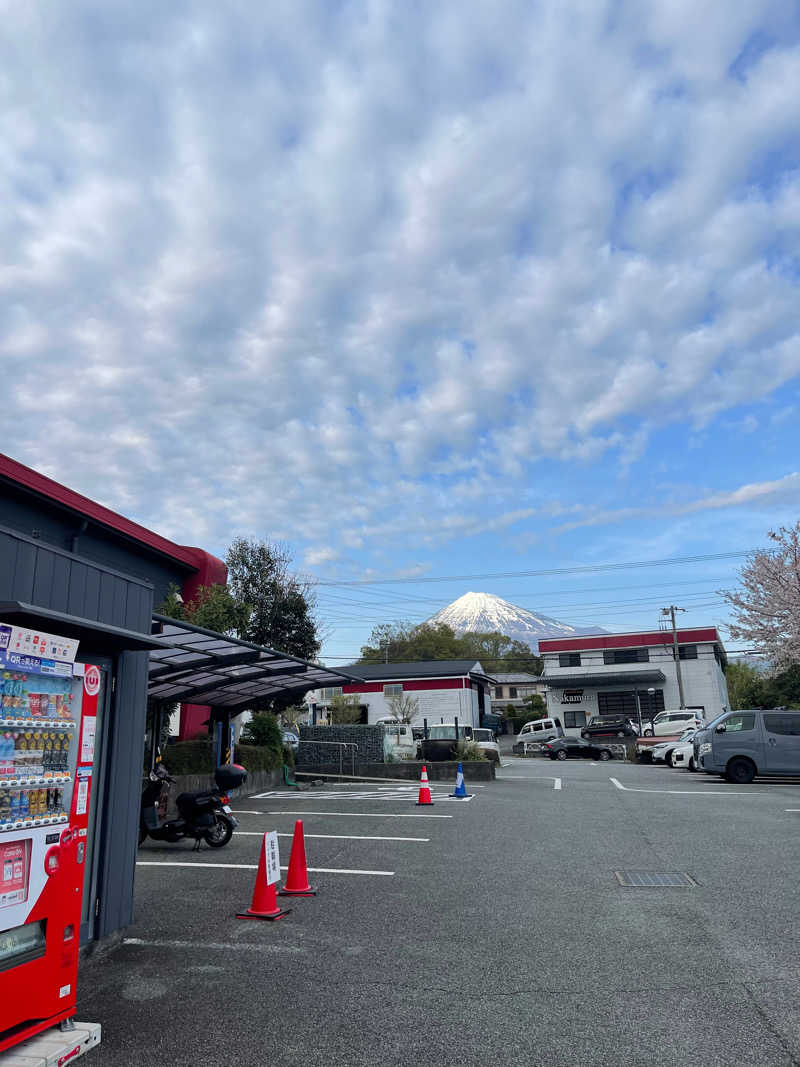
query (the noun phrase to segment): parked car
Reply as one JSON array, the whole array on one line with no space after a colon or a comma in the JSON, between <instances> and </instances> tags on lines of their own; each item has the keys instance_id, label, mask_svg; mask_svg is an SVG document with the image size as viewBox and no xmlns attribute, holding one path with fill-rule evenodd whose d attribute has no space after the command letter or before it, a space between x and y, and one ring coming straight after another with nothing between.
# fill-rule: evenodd
<instances>
[{"instance_id":1,"label":"parked car","mask_svg":"<svg viewBox=\"0 0 800 1067\"><path fill-rule=\"evenodd\" d=\"M512 752L516 754L524 754L526 744L537 743L543 743L557 737L564 737L564 730L559 718L544 718L525 723L521 729L517 739L512 746Z\"/></svg>"},{"instance_id":2,"label":"parked car","mask_svg":"<svg viewBox=\"0 0 800 1067\"><path fill-rule=\"evenodd\" d=\"M638 736L638 730L628 719L623 717L598 716L592 718L581 731L581 737L585 739L606 736L613 736L619 738Z\"/></svg>"},{"instance_id":3,"label":"parked car","mask_svg":"<svg viewBox=\"0 0 800 1067\"><path fill-rule=\"evenodd\" d=\"M703 725L702 719L696 710L688 709L674 709L661 712L655 716L651 723L646 726L643 731L644 736L659 736L680 735L689 727L700 729Z\"/></svg>"},{"instance_id":4,"label":"parked car","mask_svg":"<svg viewBox=\"0 0 800 1067\"><path fill-rule=\"evenodd\" d=\"M678 769L687 767L689 771L697 771L694 759L694 755L693 740L679 742L671 751L671 755L667 762L674 768Z\"/></svg>"},{"instance_id":5,"label":"parked car","mask_svg":"<svg viewBox=\"0 0 800 1067\"><path fill-rule=\"evenodd\" d=\"M676 747L685 742L690 742L696 732L694 727L685 731L678 740L671 740L662 742L655 745L650 748L651 757L653 762L663 761L670 765L671 756Z\"/></svg>"},{"instance_id":6,"label":"parked car","mask_svg":"<svg viewBox=\"0 0 800 1067\"><path fill-rule=\"evenodd\" d=\"M469 725L458 724L458 740L455 735L455 722L431 725L428 730L428 738L419 743L420 754L423 759L435 762L449 760L454 758L454 751L457 743L465 741L474 741L476 733L489 738L476 743L485 751L488 758L493 758L488 748L490 744L492 751L496 750L498 762L499 760L499 747L493 739L490 730L482 730Z\"/></svg>"},{"instance_id":7,"label":"parked car","mask_svg":"<svg viewBox=\"0 0 800 1067\"><path fill-rule=\"evenodd\" d=\"M472 733L472 739L477 746L481 749L489 760L496 763L500 764L500 748L491 729L477 728L473 728Z\"/></svg>"},{"instance_id":8,"label":"parked car","mask_svg":"<svg viewBox=\"0 0 800 1067\"><path fill-rule=\"evenodd\" d=\"M543 752L552 759L564 760L568 758L584 758L605 761L612 759L613 755L610 749L600 744L592 743L576 737L561 737L548 742L542 746Z\"/></svg>"},{"instance_id":9,"label":"parked car","mask_svg":"<svg viewBox=\"0 0 800 1067\"><path fill-rule=\"evenodd\" d=\"M384 726L384 758L402 759L406 758L411 759L416 758L418 750L418 743L414 736L412 727L408 723L404 723L395 718L386 717L378 720L376 724Z\"/></svg>"},{"instance_id":10,"label":"parked car","mask_svg":"<svg viewBox=\"0 0 800 1067\"><path fill-rule=\"evenodd\" d=\"M735 784L748 784L758 774L783 774L800 775L800 712L781 709L724 712L693 737L693 755L696 766L708 773L721 775Z\"/></svg>"}]
</instances>

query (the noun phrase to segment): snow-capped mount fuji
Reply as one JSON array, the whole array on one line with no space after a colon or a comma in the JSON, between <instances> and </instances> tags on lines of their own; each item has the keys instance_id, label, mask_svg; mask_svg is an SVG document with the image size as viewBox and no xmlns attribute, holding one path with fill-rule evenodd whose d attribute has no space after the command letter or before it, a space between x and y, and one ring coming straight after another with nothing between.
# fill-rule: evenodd
<instances>
[{"instance_id":1,"label":"snow-capped mount fuji","mask_svg":"<svg viewBox=\"0 0 800 1067\"><path fill-rule=\"evenodd\" d=\"M466 632L499 632L512 639L525 642L537 653L539 639L549 637L565 637L606 633L601 627L576 627L549 617L536 614L489 593L467 592L428 619L427 623L443 623L449 626L458 634Z\"/></svg>"}]
</instances>

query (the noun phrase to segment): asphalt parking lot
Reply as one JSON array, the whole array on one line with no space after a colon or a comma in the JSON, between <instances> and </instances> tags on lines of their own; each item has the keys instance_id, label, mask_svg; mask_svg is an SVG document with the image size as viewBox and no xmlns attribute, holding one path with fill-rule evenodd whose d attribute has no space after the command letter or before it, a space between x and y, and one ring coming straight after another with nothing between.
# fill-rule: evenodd
<instances>
[{"instance_id":1,"label":"asphalt parking lot","mask_svg":"<svg viewBox=\"0 0 800 1067\"><path fill-rule=\"evenodd\" d=\"M120 948L81 967L79 1016L103 1023L103 1044L89 1055L97 1065L173 1064L392 1065L430 1064L645 1065L800 1064L797 886L800 825L800 783L755 783L747 788L662 767L507 759L495 782L475 789L470 802L445 800L446 785L435 782L433 808L415 807L416 790L365 783L239 799L241 830L226 849L193 853L190 845L145 842L137 874L137 919ZM297 817L303 817L314 898L291 900L292 913L278 923L238 922L234 914L250 903L262 831L277 829L284 866ZM688 874L685 887L623 888L617 871Z\"/></svg>"}]
</instances>

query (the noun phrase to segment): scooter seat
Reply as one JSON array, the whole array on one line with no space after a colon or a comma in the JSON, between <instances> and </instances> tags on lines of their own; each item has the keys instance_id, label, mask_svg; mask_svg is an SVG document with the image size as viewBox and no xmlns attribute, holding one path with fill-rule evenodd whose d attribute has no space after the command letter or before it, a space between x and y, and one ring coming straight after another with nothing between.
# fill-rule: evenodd
<instances>
[{"instance_id":1,"label":"scooter seat","mask_svg":"<svg viewBox=\"0 0 800 1067\"><path fill-rule=\"evenodd\" d=\"M177 798L176 802L179 812L185 815L212 808L218 801L213 791L199 791L181 793Z\"/></svg>"}]
</instances>

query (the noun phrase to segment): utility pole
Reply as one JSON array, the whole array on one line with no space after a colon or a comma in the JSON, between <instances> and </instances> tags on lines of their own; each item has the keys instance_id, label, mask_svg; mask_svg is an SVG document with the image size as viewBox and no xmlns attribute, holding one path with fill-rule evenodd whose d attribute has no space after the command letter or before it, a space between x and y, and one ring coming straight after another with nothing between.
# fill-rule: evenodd
<instances>
[{"instance_id":1,"label":"utility pole","mask_svg":"<svg viewBox=\"0 0 800 1067\"><path fill-rule=\"evenodd\" d=\"M675 617L676 611L686 611L684 609L671 605L670 607L662 609L662 615L671 617L673 641L673 652L676 669L677 680L679 692L680 706L681 710L685 708L685 701L680 662L678 641Z\"/></svg>"}]
</instances>

